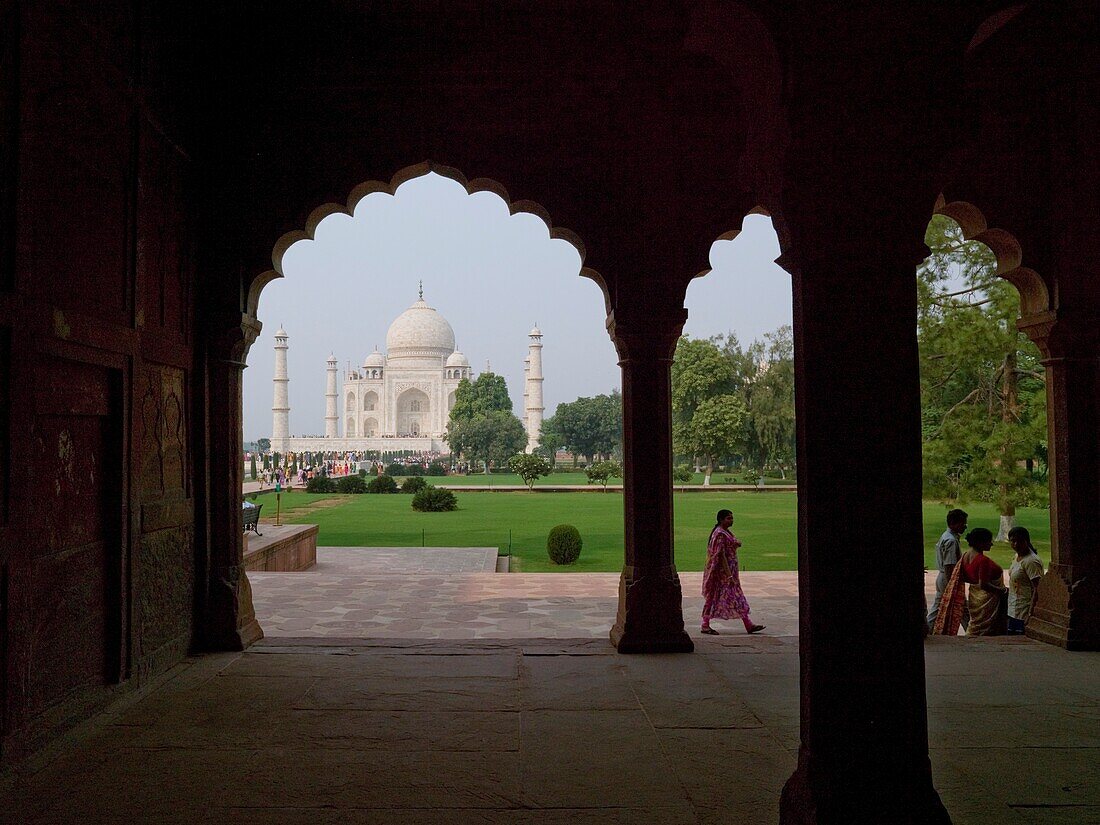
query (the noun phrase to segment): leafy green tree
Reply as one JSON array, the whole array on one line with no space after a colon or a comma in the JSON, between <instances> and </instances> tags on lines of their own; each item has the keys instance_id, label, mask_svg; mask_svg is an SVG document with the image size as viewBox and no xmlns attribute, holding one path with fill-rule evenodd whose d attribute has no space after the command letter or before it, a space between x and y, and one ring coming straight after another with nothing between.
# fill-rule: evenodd
<instances>
[{"instance_id":1,"label":"leafy green tree","mask_svg":"<svg viewBox=\"0 0 1100 825\"><path fill-rule=\"evenodd\" d=\"M932 253L918 269L918 335L920 350L925 493L946 499L971 498L996 502L1001 516L998 539L1003 541L1014 524L1017 505L1046 504L1045 465L1046 432L1045 379L1037 347L1016 329L1020 299L1014 287L996 276L996 259L983 244L965 240L957 223L944 216L935 216L929 225L925 241Z\"/></svg>"},{"instance_id":2,"label":"leafy green tree","mask_svg":"<svg viewBox=\"0 0 1100 825\"><path fill-rule=\"evenodd\" d=\"M700 402L689 419L675 422L673 431L674 441L678 446L677 451L685 454L702 456L705 462L703 486L709 486L715 463L718 457L733 454L742 448L745 423L748 415L745 404L738 395L723 394L706 398Z\"/></svg>"},{"instance_id":3,"label":"leafy green tree","mask_svg":"<svg viewBox=\"0 0 1100 825\"><path fill-rule=\"evenodd\" d=\"M485 414L495 411L512 411L512 406L504 377L490 372L483 372L473 381L462 379L456 389L455 402L450 415L452 421L470 420L476 414Z\"/></svg>"},{"instance_id":4,"label":"leafy green tree","mask_svg":"<svg viewBox=\"0 0 1100 825\"><path fill-rule=\"evenodd\" d=\"M781 476L785 478L787 469L794 466L796 445L794 390L793 336L791 326L786 325L764 336L764 340L753 345L756 354L755 375L745 384L744 395L748 411L746 426L745 448L746 456L760 475L769 467L778 468Z\"/></svg>"},{"instance_id":5,"label":"leafy green tree","mask_svg":"<svg viewBox=\"0 0 1100 825\"><path fill-rule=\"evenodd\" d=\"M257 450L262 453L266 452L270 450L271 444L270 439L266 438L260 438L256 440L256 444Z\"/></svg>"},{"instance_id":6,"label":"leafy green tree","mask_svg":"<svg viewBox=\"0 0 1100 825\"><path fill-rule=\"evenodd\" d=\"M588 466L585 471L588 483L601 483L605 492L607 487L608 481L613 477L622 477L622 466L616 461L610 460L596 462Z\"/></svg>"},{"instance_id":7,"label":"leafy green tree","mask_svg":"<svg viewBox=\"0 0 1100 825\"><path fill-rule=\"evenodd\" d=\"M554 467L543 456L536 453L518 453L510 458L508 464L510 470L520 476L529 489L533 489L533 484L538 478L550 475Z\"/></svg>"},{"instance_id":8,"label":"leafy green tree","mask_svg":"<svg viewBox=\"0 0 1100 825\"><path fill-rule=\"evenodd\" d=\"M609 394L579 398L572 402L560 404L551 418L543 422L543 431L547 436L541 441L548 446L564 446L574 454L574 467L578 456L582 455L589 459L621 454L622 434L622 406L621 395L617 390Z\"/></svg>"},{"instance_id":9,"label":"leafy green tree","mask_svg":"<svg viewBox=\"0 0 1100 825\"><path fill-rule=\"evenodd\" d=\"M446 438L452 452L473 460L484 461L487 474L491 460L502 463L515 454L523 451L527 440L523 425L513 413L504 378L486 371L472 382L464 378L457 387L455 404L451 411Z\"/></svg>"}]
</instances>

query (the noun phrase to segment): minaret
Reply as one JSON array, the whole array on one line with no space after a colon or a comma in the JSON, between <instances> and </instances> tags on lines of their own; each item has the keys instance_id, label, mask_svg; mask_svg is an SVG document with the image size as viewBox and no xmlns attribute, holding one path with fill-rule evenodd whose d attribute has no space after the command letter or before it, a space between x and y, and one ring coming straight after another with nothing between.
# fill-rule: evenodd
<instances>
[{"instance_id":1,"label":"minaret","mask_svg":"<svg viewBox=\"0 0 1100 825\"><path fill-rule=\"evenodd\" d=\"M525 418L528 438L527 453L532 452L538 445L544 413L543 396L542 343L542 334L537 325L529 333L530 342L527 362L525 386Z\"/></svg>"},{"instance_id":2,"label":"minaret","mask_svg":"<svg viewBox=\"0 0 1100 825\"><path fill-rule=\"evenodd\" d=\"M336 438L338 434L337 395L337 361L334 354L330 354L327 364L325 434L325 438Z\"/></svg>"},{"instance_id":3,"label":"minaret","mask_svg":"<svg viewBox=\"0 0 1100 825\"><path fill-rule=\"evenodd\" d=\"M275 334L275 365L273 383L274 387L272 437L272 449L285 454L287 441L289 437L289 412L287 355L288 345L288 335L281 325Z\"/></svg>"}]
</instances>

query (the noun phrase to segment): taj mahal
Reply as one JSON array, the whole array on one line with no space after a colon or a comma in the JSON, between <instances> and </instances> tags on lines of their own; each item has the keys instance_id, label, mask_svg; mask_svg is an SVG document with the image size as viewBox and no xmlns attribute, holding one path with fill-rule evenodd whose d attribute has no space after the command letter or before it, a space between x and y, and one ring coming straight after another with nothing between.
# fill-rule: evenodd
<instances>
[{"instance_id":1,"label":"taj mahal","mask_svg":"<svg viewBox=\"0 0 1100 825\"><path fill-rule=\"evenodd\" d=\"M326 364L326 407L324 436L290 437L289 432L289 381L287 361L289 334L281 326L275 334L274 398L271 449L282 453L306 451L388 451L449 452L444 437L460 381L475 378L467 357L456 348L453 327L439 312L424 301L422 284L418 299L391 323L386 335L385 354L375 348L358 367L345 370L340 388L336 355L330 355ZM537 445L543 418L542 334L536 325L530 332L528 352L524 365L524 409L522 419L528 438L528 453Z\"/></svg>"}]
</instances>

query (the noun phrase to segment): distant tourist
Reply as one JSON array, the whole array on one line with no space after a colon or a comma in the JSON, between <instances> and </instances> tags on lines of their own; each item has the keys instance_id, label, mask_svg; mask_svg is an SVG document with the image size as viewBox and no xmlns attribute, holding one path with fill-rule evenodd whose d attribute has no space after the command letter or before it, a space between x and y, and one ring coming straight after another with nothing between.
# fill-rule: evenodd
<instances>
[{"instance_id":1,"label":"distant tourist","mask_svg":"<svg viewBox=\"0 0 1100 825\"><path fill-rule=\"evenodd\" d=\"M1006 589L1003 582L1003 569L986 555L993 543L993 533L985 528L975 528L965 535L969 548L956 565L942 599L933 632L937 634L956 635L961 622L964 606L969 612L968 636L1002 635L1006 630ZM964 597L964 584L969 586Z\"/></svg>"},{"instance_id":2,"label":"distant tourist","mask_svg":"<svg viewBox=\"0 0 1100 825\"><path fill-rule=\"evenodd\" d=\"M1011 529L1008 534L1010 544L1016 554L1009 573L1009 581L1007 630L1009 634L1022 634L1030 617L1038 595L1038 585L1044 573L1044 567L1031 541L1029 531L1020 525Z\"/></svg>"},{"instance_id":3,"label":"distant tourist","mask_svg":"<svg viewBox=\"0 0 1100 825\"><path fill-rule=\"evenodd\" d=\"M724 509L717 512L717 523L711 532L707 550L707 559L703 579L702 594L704 598L701 632L705 634L718 635L710 625L711 620L740 618L749 634L765 629L764 625L754 624L750 617L750 608L740 583L737 550L742 544L730 531L734 517L730 510Z\"/></svg>"},{"instance_id":4,"label":"distant tourist","mask_svg":"<svg viewBox=\"0 0 1100 825\"><path fill-rule=\"evenodd\" d=\"M960 538L967 526L968 514L960 509L951 509L946 516L947 529L940 537L935 548L935 560L937 569L936 590L933 604L927 618L930 630L937 618L944 592L951 578L953 570L962 555ZM968 625L969 619L964 602L961 623L965 629Z\"/></svg>"}]
</instances>

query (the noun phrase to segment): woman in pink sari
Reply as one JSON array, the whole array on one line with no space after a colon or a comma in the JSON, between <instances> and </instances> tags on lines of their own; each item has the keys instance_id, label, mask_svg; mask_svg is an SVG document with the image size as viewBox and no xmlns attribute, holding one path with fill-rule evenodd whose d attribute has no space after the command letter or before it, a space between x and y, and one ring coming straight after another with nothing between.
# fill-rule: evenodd
<instances>
[{"instance_id":1,"label":"woman in pink sari","mask_svg":"<svg viewBox=\"0 0 1100 825\"><path fill-rule=\"evenodd\" d=\"M711 620L739 618L743 621L746 631L751 634L765 629L764 625L754 624L750 617L750 608L740 584L737 549L742 544L730 531L734 517L730 510L724 509L718 512L716 525L712 531L708 544L706 564L703 577L702 592L704 599L701 630L704 634L717 635L717 631L710 627Z\"/></svg>"}]
</instances>

